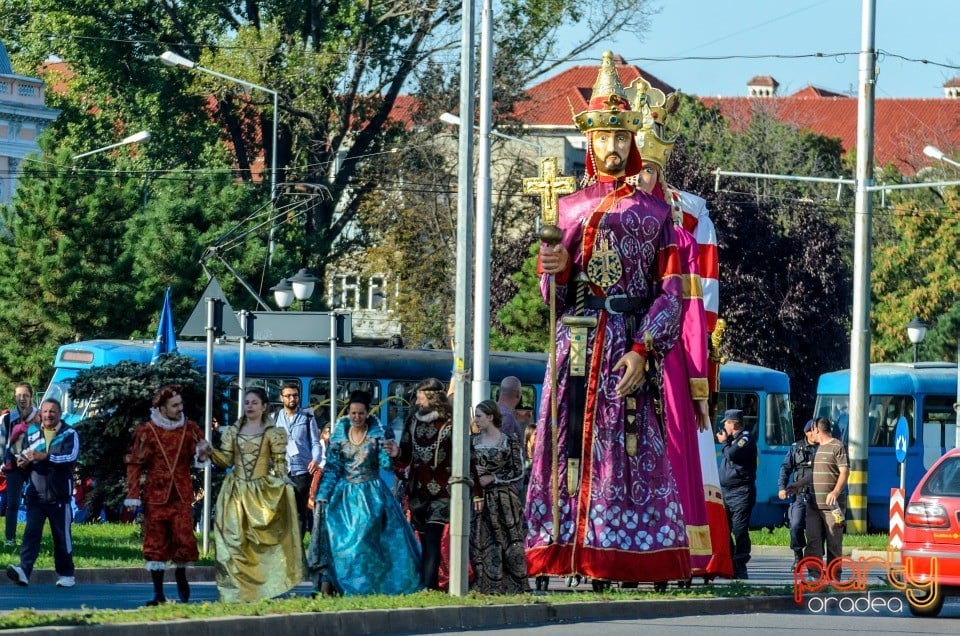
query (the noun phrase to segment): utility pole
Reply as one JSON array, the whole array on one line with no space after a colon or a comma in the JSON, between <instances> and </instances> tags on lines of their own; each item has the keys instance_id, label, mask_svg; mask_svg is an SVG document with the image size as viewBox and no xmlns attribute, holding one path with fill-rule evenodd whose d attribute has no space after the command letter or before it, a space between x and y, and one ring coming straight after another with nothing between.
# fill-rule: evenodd
<instances>
[{"instance_id":1,"label":"utility pole","mask_svg":"<svg viewBox=\"0 0 960 636\"><path fill-rule=\"evenodd\" d=\"M867 487L868 459L867 410L869 399L870 343L871 236L872 210L874 107L876 71L875 32L875 0L862 0L861 49L859 59L858 125L857 138L854 255L853 319L851 332L849 453L850 465L848 509L850 522L849 531L854 534L865 533L867 529Z\"/></svg>"},{"instance_id":2,"label":"utility pole","mask_svg":"<svg viewBox=\"0 0 960 636\"><path fill-rule=\"evenodd\" d=\"M472 407L490 397L489 362L491 239L492 226L491 165L492 95L492 75L493 37L492 0L482 0L481 16L479 104L478 164L475 240L475 259L474 322L473 332L474 344L473 375L471 383ZM467 121L465 125L470 128L472 122Z\"/></svg>"},{"instance_id":3,"label":"utility pole","mask_svg":"<svg viewBox=\"0 0 960 636\"><path fill-rule=\"evenodd\" d=\"M463 123L459 128L459 153L455 312L452 435L450 526L451 547L449 593L454 596L465 596L468 592L469 525L471 512L469 478L469 422L470 408L466 377L471 364L472 343L470 326L471 256L474 217L473 194L473 174L474 66L473 62L475 21L473 0L462 0L461 83L460 90L460 116Z\"/></svg>"}]
</instances>

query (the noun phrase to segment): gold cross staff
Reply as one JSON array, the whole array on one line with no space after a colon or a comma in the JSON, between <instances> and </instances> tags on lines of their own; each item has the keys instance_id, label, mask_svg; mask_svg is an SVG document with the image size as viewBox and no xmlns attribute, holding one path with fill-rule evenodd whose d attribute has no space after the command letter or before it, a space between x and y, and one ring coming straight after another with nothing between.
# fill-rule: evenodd
<instances>
[{"instance_id":1,"label":"gold cross staff","mask_svg":"<svg viewBox=\"0 0 960 636\"><path fill-rule=\"evenodd\" d=\"M558 221L558 209L557 204L559 196L575 192L576 182L572 176L559 177L556 157L541 157L539 176L523 179L523 194L539 194L541 198L541 220L544 225L556 225Z\"/></svg>"},{"instance_id":2,"label":"gold cross staff","mask_svg":"<svg viewBox=\"0 0 960 636\"><path fill-rule=\"evenodd\" d=\"M540 240L551 246L559 243L562 238L562 232L558 226L558 200L560 195L573 193L577 185L573 177L558 177L556 157L541 157L539 177L523 179L523 193L528 194L541 194L541 225ZM555 335L557 330L556 283L556 275L549 275L550 337L549 367L550 373L550 417L551 451L552 530L553 541L559 540L560 524L559 495L559 445L557 382L557 348Z\"/></svg>"}]
</instances>

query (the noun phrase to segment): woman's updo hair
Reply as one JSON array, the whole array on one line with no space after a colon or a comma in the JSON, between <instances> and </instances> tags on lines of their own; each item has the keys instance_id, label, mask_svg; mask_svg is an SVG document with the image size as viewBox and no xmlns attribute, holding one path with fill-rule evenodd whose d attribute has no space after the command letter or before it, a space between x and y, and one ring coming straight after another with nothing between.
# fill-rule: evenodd
<instances>
[{"instance_id":1,"label":"woman's updo hair","mask_svg":"<svg viewBox=\"0 0 960 636\"><path fill-rule=\"evenodd\" d=\"M497 404L492 400L485 400L476 405L476 409L491 417L494 425L499 430L502 426L502 415Z\"/></svg>"},{"instance_id":2,"label":"woman's updo hair","mask_svg":"<svg viewBox=\"0 0 960 636\"><path fill-rule=\"evenodd\" d=\"M370 409L371 395L365 391L357 390L350 393L348 404L358 403L364 405L368 412Z\"/></svg>"},{"instance_id":3,"label":"woman's updo hair","mask_svg":"<svg viewBox=\"0 0 960 636\"><path fill-rule=\"evenodd\" d=\"M247 389L244 394L245 396L251 394L257 395L264 404L269 408L270 401L266 390L261 387L253 387Z\"/></svg>"}]
</instances>

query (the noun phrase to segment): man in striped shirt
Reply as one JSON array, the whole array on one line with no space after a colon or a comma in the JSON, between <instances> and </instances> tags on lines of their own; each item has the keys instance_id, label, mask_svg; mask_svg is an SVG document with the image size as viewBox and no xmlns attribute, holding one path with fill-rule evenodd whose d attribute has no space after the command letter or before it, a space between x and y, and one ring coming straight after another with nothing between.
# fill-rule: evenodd
<instances>
[{"instance_id":1,"label":"man in striped shirt","mask_svg":"<svg viewBox=\"0 0 960 636\"><path fill-rule=\"evenodd\" d=\"M813 490L814 500L808 504L806 521L807 543L803 556L823 558L824 552L824 540L826 541L827 569L836 560L841 558L846 506L845 488L849 474L849 466L847 452L841 441L832 435L833 423L827 418L817 418L814 428L819 445L813 463ZM830 574L834 579L839 578L840 571Z\"/></svg>"}]
</instances>

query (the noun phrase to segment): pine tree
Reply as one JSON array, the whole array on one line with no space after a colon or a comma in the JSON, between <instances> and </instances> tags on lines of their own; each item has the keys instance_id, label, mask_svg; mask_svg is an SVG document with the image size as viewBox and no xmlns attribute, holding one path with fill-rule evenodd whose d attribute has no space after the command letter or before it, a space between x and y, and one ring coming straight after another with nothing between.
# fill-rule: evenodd
<instances>
[{"instance_id":1,"label":"pine tree","mask_svg":"<svg viewBox=\"0 0 960 636\"><path fill-rule=\"evenodd\" d=\"M72 382L72 398L89 403L92 415L75 425L80 438L79 475L80 480L93 479L93 487L89 496L95 511L102 506L109 520L117 520L126 494L126 468L124 458L128 452L134 428L140 423L149 420L152 395L157 388L165 384L180 384L183 389L185 417L201 423L205 421L205 379L190 357L165 353L155 365L127 362L81 371ZM226 422L222 400L214 400L215 420ZM226 385L218 379L214 395L226 395ZM195 473L194 486L199 490L200 482Z\"/></svg>"}]
</instances>

